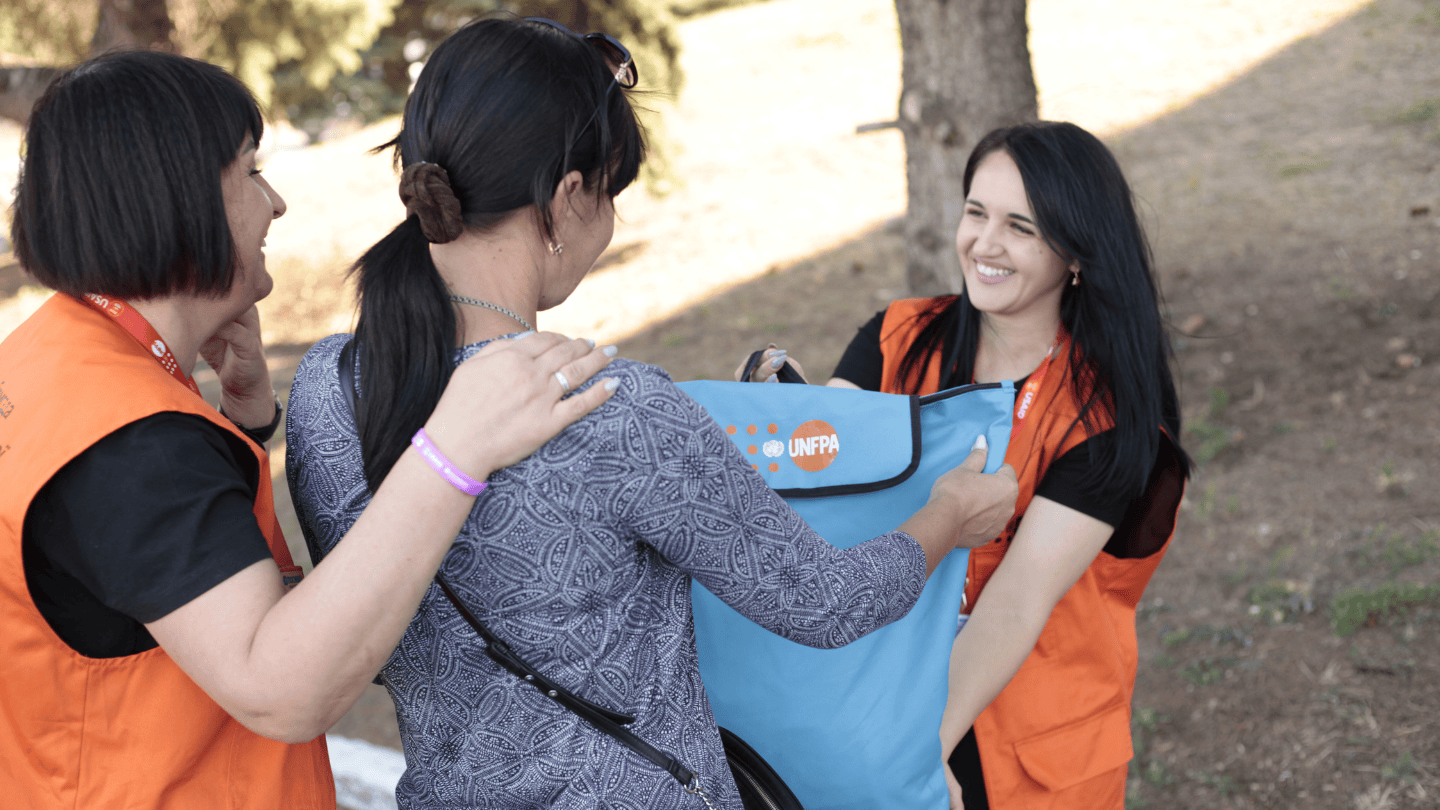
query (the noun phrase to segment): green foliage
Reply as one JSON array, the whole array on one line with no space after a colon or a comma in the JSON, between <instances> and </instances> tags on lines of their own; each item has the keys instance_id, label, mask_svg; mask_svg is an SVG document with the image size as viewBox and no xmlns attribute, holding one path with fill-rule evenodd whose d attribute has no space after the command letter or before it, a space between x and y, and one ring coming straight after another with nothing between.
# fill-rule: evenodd
<instances>
[{"instance_id":1,"label":"green foliage","mask_svg":"<svg viewBox=\"0 0 1440 810\"><path fill-rule=\"evenodd\" d=\"M338 75L360 68L359 50L370 44L383 25L389 23L396 0L169 0L167 6L174 29L170 39L181 53L218 64L235 74L253 90L263 107L273 114L283 108L284 99L276 95L276 72L294 72L301 85L323 89ZM19 0L0 5L0 49L34 60L38 64L69 64L87 57L98 17L98 0Z\"/></svg>"},{"instance_id":2,"label":"green foliage","mask_svg":"<svg viewBox=\"0 0 1440 810\"><path fill-rule=\"evenodd\" d=\"M1440 112L1440 97L1417 101L1394 115L1391 120L1397 124L1407 124L1424 123L1436 117Z\"/></svg>"},{"instance_id":3,"label":"green foliage","mask_svg":"<svg viewBox=\"0 0 1440 810\"><path fill-rule=\"evenodd\" d=\"M324 0L168 0L173 42L180 52L218 64L248 84L271 119L286 118L315 137L335 117L369 123L402 110L413 70L443 38L474 17L499 12L552 18L578 32L605 31L622 40L633 54L641 76L641 106L647 106L644 92L652 99L674 100L683 82L678 60L680 44L668 0ZM87 57L98 17L98 0L6 0L0 4L0 51L17 54L40 64L69 64ZM652 181L667 174L667 141L657 114L641 111L653 147L646 178Z\"/></svg>"},{"instance_id":4,"label":"green foliage","mask_svg":"<svg viewBox=\"0 0 1440 810\"><path fill-rule=\"evenodd\" d=\"M1158 760L1151 760L1142 771L1141 775L1146 782L1156 787L1166 787L1174 783L1174 779L1167 771L1163 763Z\"/></svg>"},{"instance_id":5,"label":"green foliage","mask_svg":"<svg viewBox=\"0 0 1440 810\"><path fill-rule=\"evenodd\" d=\"M1238 430L1218 424L1228 408L1229 402L1229 393L1223 388L1217 387L1210 390L1210 404L1205 419L1195 421L1186 427L1186 432L1198 440L1191 454L1197 464L1204 464L1210 461L1230 444L1239 434Z\"/></svg>"},{"instance_id":6,"label":"green foliage","mask_svg":"<svg viewBox=\"0 0 1440 810\"><path fill-rule=\"evenodd\" d=\"M1203 657L1193 662L1180 670L1181 676L1190 683L1197 686L1204 686L1219 682L1224 678L1226 669L1236 663L1234 658L1225 658Z\"/></svg>"},{"instance_id":7,"label":"green foliage","mask_svg":"<svg viewBox=\"0 0 1440 810\"><path fill-rule=\"evenodd\" d=\"M1407 750L1402 753L1395 764L1382 766L1381 771L1381 778L1387 781L1404 781L1413 782L1415 769L1412 753Z\"/></svg>"},{"instance_id":8,"label":"green foliage","mask_svg":"<svg viewBox=\"0 0 1440 810\"><path fill-rule=\"evenodd\" d=\"M66 64L77 61L85 55L95 30L98 13L95 0L8 0L0 5L0 52L18 55L43 65Z\"/></svg>"},{"instance_id":9,"label":"green foliage","mask_svg":"<svg viewBox=\"0 0 1440 810\"><path fill-rule=\"evenodd\" d=\"M1220 795L1222 799L1227 798L1230 794L1238 792L1239 789L1232 778L1225 774L1215 775L1202 771L1190 770L1186 775L1191 779L1203 785L1214 788Z\"/></svg>"},{"instance_id":10,"label":"green foliage","mask_svg":"<svg viewBox=\"0 0 1440 810\"><path fill-rule=\"evenodd\" d=\"M1337 595L1332 601L1330 608L1330 618L1333 629L1337 636L1345 637L1352 634L1361 627L1377 625L1393 616L1407 612L1410 608L1432 603L1440 603L1440 585L1423 585L1416 583L1399 583L1389 582L1372 589L1360 587L1350 588Z\"/></svg>"}]
</instances>

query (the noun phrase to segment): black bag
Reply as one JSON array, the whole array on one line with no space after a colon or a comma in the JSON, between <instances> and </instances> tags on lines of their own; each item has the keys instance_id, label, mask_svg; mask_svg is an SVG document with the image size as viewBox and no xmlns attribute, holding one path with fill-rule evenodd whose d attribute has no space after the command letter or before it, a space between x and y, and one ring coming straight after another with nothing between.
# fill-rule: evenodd
<instances>
[{"instance_id":1,"label":"black bag","mask_svg":"<svg viewBox=\"0 0 1440 810\"><path fill-rule=\"evenodd\" d=\"M437 572L435 580L447 598L466 621L486 642L485 653L499 665L534 686L546 696L646 758L673 776L687 792L698 795L707 807L714 810L714 806L700 785L698 776L669 755L655 748L624 727L634 721L634 717L609 710L575 695L547 678L522 659L502 640L495 636L463 604ZM722 727L719 730L724 751L745 810L804 810L796 796L761 756L737 735ZM353 419L356 409L356 390L353 377L355 342L353 338L342 350L338 359L338 378Z\"/></svg>"}]
</instances>

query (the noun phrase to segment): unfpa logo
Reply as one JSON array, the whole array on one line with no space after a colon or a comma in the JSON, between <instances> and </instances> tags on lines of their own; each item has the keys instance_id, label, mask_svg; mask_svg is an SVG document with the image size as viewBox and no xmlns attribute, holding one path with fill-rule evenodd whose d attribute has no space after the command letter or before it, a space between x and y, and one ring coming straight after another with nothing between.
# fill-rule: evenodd
<instances>
[{"instance_id":1,"label":"unfpa logo","mask_svg":"<svg viewBox=\"0 0 1440 810\"><path fill-rule=\"evenodd\" d=\"M750 456L762 455L768 459L778 459L788 454L790 458L799 468L808 472L817 472L831 465L839 453L840 445L837 432L829 423L818 419L804 422L792 432L788 443L777 438L766 440L761 445L754 444L742 445L742 449ZM726 432L740 443L739 430L735 425L726 426ZM750 436L758 436L762 428L752 424L743 429ZM779 433L779 425L772 423L762 429L772 435ZM765 467L771 472L779 471L779 463L771 461ZM761 469L758 460L751 465L756 469Z\"/></svg>"},{"instance_id":2,"label":"unfpa logo","mask_svg":"<svg viewBox=\"0 0 1440 810\"><path fill-rule=\"evenodd\" d=\"M840 448L837 431L828 423L819 419L808 421L800 425L792 434L789 444L791 459L801 469L811 472L817 472L829 466L837 456Z\"/></svg>"}]
</instances>

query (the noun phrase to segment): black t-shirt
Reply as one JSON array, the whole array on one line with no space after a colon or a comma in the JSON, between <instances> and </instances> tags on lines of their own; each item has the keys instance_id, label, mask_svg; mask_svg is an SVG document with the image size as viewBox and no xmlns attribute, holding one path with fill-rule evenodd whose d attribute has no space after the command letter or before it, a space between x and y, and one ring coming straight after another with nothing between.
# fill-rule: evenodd
<instances>
[{"instance_id":1,"label":"black t-shirt","mask_svg":"<svg viewBox=\"0 0 1440 810\"><path fill-rule=\"evenodd\" d=\"M1052 462L1036 489L1035 494L1056 502L1115 527L1120 524L1132 499L1115 493L1097 492L1086 485L1090 471L1111 453L1113 431L1103 431L1077 445ZM881 349L881 329L886 312L882 311L860 328L842 356L832 376L847 380L867 390L880 390L883 372L883 357ZM1023 379L1014 381L1017 388L1025 383Z\"/></svg>"},{"instance_id":2,"label":"black t-shirt","mask_svg":"<svg viewBox=\"0 0 1440 810\"><path fill-rule=\"evenodd\" d=\"M252 509L262 471L245 441L199 416L166 411L131 423L100 440L59 470L36 495L27 512L22 533L24 568L30 592L41 614L64 642L84 656L106 658L135 654L157 646L143 623L159 620L255 562L271 556Z\"/></svg>"}]
</instances>

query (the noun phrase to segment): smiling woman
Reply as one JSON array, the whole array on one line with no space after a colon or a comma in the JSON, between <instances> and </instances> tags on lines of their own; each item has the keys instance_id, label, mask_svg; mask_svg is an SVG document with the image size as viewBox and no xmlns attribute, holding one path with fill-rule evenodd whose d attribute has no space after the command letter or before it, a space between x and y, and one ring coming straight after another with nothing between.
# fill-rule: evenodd
<instances>
[{"instance_id":1,"label":"smiling woman","mask_svg":"<svg viewBox=\"0 0 1440 810\"><path fill-rule=\"evenodd\" d=\"M1174 440L1181 427L1148 249L1123 172L1101 141L1071 123L1037 122L991 132L973 149L964 174L965 209L955 239L966 287L956 296L896 301L859 330L828 384L910 394L927 394L973 382L1015 381L1019 390L1006 460L1020 472L1016 520L969 556L962 627L952 648L950 695L939 730L955 809L1055 807L1121 810L1130 748L1128 714L1136 667L1135 608L1146 583L1168 547L1190 461ZM758 377L789 362L786 350L774 348Z\"/></svg>"},{"instance_id":2,"label":"smiling woman","mask_svg":"<svg viewBox=\"0 0 1440 810\"><path fill-rule=\"evenodd\" d=\"M341 550L302 580L277 523L265 446L281 419L261 341L257 303L273 286L264 258L265 235L286 204L257 172L254 154L264 126L249 90L219 68L168 53L133 51L98 57L60 75L36 104L30 122L12 229L17 258L33 276L57 292L0 344L0 777L10 804L43 810L80 807L333 809L336 801L322 734L353 702L394 646L473 498L449 486L415 454L399 460ZM588 343L547 335L505 342L456 369L426 425L460 468L481 476L518 460L610 396L603 384L560 403L554 374L582 383L609 361ZM203 400L190 374L202 355L223 384L219 411ZM493 391L487 380L502 373L513 383ZM338 613L320 616L316 603L337 606Z\"/></svg>"}]
</instances>

